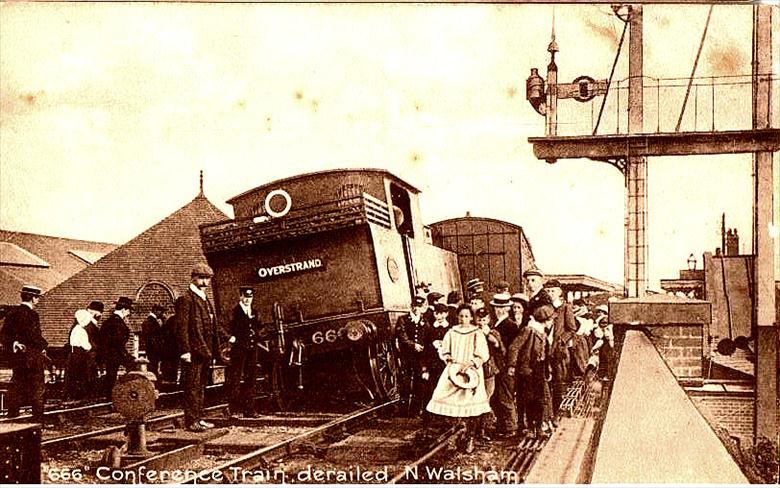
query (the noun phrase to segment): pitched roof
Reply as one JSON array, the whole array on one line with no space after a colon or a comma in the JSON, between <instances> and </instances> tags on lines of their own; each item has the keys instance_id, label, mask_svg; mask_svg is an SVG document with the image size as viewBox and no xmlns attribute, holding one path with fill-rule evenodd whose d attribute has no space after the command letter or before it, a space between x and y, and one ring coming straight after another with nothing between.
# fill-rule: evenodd
<instances>
[{"instance_id":1,"label":"pitched roof","mask_svg":"<svg viewBox=\"0 0 780 488\"><path fill-rule=\"evenodd\" d=\"M111 312L114 302L121 296L127 296L139 302L129 320L130 328L137 331L148 312L152 301L168 306L172 305L173 299L185 291L189 285L192 266L197 261L205 261L202 251L199 230L199 225L227 219L226 215L200 193L196 198L158 223L128 242L118 247L98 261L76 274L45 294L38 306L43 334L52 346L64 344L76 310L83 308L92 300L102 301L107 306L104 315Z\"/></svg>"},{"instance_id":2,"label":"pitched roof","mask_svg":"<svg viewBox=\"0 0 780 488\"><path fill-rule=\"evenodd\" d=\"M20 285L29 284L41 287L45 292L86 267L88 263L78 257L79 254L89 255L97 259L117 248L115 244L57 237L5 230L0 230L0 305L9 305L18 303Z\"/></svg>"}]
</instances>

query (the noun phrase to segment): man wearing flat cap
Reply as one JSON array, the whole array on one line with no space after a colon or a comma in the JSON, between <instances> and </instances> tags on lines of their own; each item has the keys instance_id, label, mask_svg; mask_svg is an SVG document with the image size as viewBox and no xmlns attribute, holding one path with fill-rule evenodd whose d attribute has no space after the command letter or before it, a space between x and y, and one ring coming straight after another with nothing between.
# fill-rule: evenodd
<instances>
[{"instance_id":1,"label":"man wearing flat cap","mask_svg":"<svg viewBox=\"0 0 780 488\"><path fill-rule=\"evenodd\" d=\"M395 332L398 341L402 366L404 374L399 386L402 399L406 402L408 409L408 414L415 416L421 413L423 407L421 398L422 392L420 379L424 346L424 334L426 323L423 315L427 308L426 298L418 295L412 299L410 312L398 318L396 325Z\"/></svg>"},{"instance_id":2,"label":"man wearing flat cap","mask_svg":"<svg viewBox=\"0 0 780 488\"><path fill-rule=\"evenodd\" d=\"M6 316L0 338L7 354L11 357L12 376L8 391L8 417L18 417L21 405L31 404L33 421L43 423L44 397L44 370L50 362L46 353L47 342L41 332L39 315L34 309L42 294L42 289L27 284L20 289L21 304L12 309Z\"/></svg>"},{"instance_id":3,"label":"man wearing flat cap","mask_svg":"<svg viewBox=\"0 0 780 488\"><path fill-rule=\"evenodd\" d=\"M242 285L239 289L239 303L234 307L229 329L231 349L230 354L230 361L226 371L225 394L229 402L229 417L236 419L241 412L246 417L252 417L256 415L254 403L258 370L257 365L257 347L259 342L261 330L256 309L252 305L254 293L251 287Z\"/></svg>"},{"instance_id":4,"label":"man wearing flat cap","mask_svg":"<svg viewBox=\"0 0 780 488\"><path fill-rule=\"evenodd\" d=\"M117 301L113 312L105 321L101 328L101 339L104 349L104 359L106 367L106 374L104 382L104 395L109 401L112 397L112 391L116 382L119 366L123 365L127 371L134 364L134 358L126 351L126 345L130 335L130 330L125 321L132 311L133 300L127 297L120 297Z\"/></svg>"},{"instance_id":5,"label":"man wearing flat cap","mask_svg":"<svg viewBox=\"0 0 780 488\"><path fill-rule=\"evenodd\" d=\"M205 292L210 285L213 272L206 263L198 263L193 268L191 274L191 282L187 291L175 301L175 327L182 364L182 372L185 396L184 401L184 409L185 425L188 430L194 432L203 432L215 425L203 419L203 403L210 365L213 359L219 357L219 340L213 307Z\"/></svg>"},{"instance_id":6,"label":"man wearing flat cap","mask_svg":"<svg viewBox=\"0 0 780 488\"><path fill-rule=\"evenodd\" d=\"M529 299L524 311L523 320L521 327L525 327L533 314L540 307L546 305L552 306L552 300L548 294L544 289L544 276L540 270L533 268L523 272L523 277L529 292Z\"/></svg>"}]
</instances>

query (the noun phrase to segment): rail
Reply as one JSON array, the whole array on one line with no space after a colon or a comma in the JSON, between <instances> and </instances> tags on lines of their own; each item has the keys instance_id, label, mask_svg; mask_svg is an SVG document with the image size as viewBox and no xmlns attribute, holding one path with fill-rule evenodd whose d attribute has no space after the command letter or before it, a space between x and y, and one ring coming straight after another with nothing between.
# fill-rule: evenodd
<instances>
[{"instance_id":1,"label":"rail","mask_svg":"<svg viewBox=\"0 0 780 488\"><path fill-rule=\"evenodd\" d=\"M754 77L748 74L739 75L694 77L689 98L681 117L689 77L667 78L643 77L643 109L644 127L641 133L708 132L752 129L752 88ZM584 110L583 105L572 101L565 104L559 104L557 130L558 136L590 134L613 135L628 133L628 87L630 78L612 81L600 125L596 122L602 98L597 97L590 101ZM780 78L775 74L758 75L762 81L770 81L773 91L780 89ZM778 124L775 117L774 128ZM677 129L678 120L682 123ZM742 106L746 109L734 109Z\"/></svg>"},{"instance_id":2,"label":"rail","mask_svg":"<svg viewBox=\"0 0 780 488\"><path fill-rule=\"evenodd\" d=\"M465 432L466 428L463 424L453 426L439 436L437 440L429 447L425 453L413 462L406 465L401 471L388 481L388 484L396 484L406 479L406 474L435 456L450 445L455 440L459 438Z\"/></svg>"},{"instance_id":3,"label":"rail","mask_svg":"<svg viewBox=\"0 0 780 488\"><path fill-rule=\"evenodd\" d=\"M332 431L344 430L357 423L364 421L397 404L401 400L395 399L375 406L362 409L290 438L272 445L264 447L233 460L224 463L216 467L203 470L186 478L182 483L187 484L194 484L200 480L213 479L216 473L234 473L243 470L252 470L267 463L269 457L279 454L291 454L294 450L295 445L307 440L316 438Z\"/></svg>"},{"instance_id":4,"label":"rail","mask_svg":"<svg viewBox=\"0 0 780 488\"><path fill-rule=\"evenodd\" d=\"M202 245L205 253L211 253L241 248L287 238L297 237L369 223L373 223L391 229L391 218L390 211L386 203L364 192L362 195L323 203L290 211L286 216L278 218L269 218L265 216L224 221L200 226Z\"/></svg>"}]
</instances>

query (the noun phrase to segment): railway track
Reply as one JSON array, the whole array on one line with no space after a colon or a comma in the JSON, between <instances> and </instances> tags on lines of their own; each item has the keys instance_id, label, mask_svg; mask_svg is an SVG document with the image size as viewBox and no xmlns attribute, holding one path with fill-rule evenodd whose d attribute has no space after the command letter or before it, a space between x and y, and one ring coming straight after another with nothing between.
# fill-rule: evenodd
<instances>
[{"instance_id":1,"label":"railway track","mask_svg":"<svg viewBox=\"0 0 780 488\"><path fill-rule=\"evenodd\" d=\"M52 409L44 411L44 421L58 422L71 417L85 415L99 415L111 412L113 407L112 402L102 401L98 402L64 407L60 405ZM183 394L182 390L159 393L157 400L158 404L179 403ZM32 421L32 416L29 412L15 417L0 417L0 423L22 423ZM223 386L221 383L216 385L210 385L206 387L207 393L221 390ZM28 407L22 411L30 411Z\"/></svg>"}]
</instances>

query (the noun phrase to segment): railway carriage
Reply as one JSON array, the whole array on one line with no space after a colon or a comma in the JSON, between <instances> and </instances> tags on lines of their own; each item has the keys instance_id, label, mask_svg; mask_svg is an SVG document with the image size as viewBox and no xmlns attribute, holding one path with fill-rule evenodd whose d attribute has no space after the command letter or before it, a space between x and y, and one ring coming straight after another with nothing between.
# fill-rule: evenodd
<instances>
[{"instance_id":1,"label":"railway carriage","mask_svg":"<svg viewBox=\"0 0 780 488\"><path fill-rule=\"evenodd\" d=\"M416 286L423 281L431 284L432 289L445 291L461 289L456 255L432 244L429 230L421 222L419 207L419 190L383 169L344 169L300 175L268 183L241 194L228 201L233 207L235 219L201 226L201 240L205 256L214 270L213 286L219 323L227 323L231 309L238 300L238 285L251 285L255 292L255 302L261 321L270 335L263 348L275 357L273 383L279 397L289 397L292 391L305 389L310 373L338 358L350 357L359 383L375 398L387 398L396 394L397 359L393 348L394 326L398 317L407 312Z\"/></svg>"}]
</instances>

